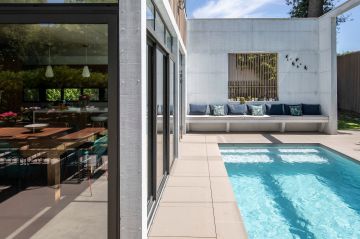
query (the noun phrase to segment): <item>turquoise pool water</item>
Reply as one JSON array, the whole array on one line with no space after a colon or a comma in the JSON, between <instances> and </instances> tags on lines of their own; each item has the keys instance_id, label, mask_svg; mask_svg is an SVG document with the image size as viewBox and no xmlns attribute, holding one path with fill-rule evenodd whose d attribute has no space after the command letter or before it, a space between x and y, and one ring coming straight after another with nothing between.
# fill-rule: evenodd
<instances>
[{"instance_id":1,"label":"turquoise pool water","mask_svg":"<svg viewBox=\"0 0 360 239\"><path fill-rule=\"evenodd\" d=\"M331 151L319 146L296 146L292 145L270 146L260 146L220 145L221 152L248 234L250 239L264 239L271 238L282 239L293 238L342 239L360 239L360 164Z\"/></svg>"}]
</instances>

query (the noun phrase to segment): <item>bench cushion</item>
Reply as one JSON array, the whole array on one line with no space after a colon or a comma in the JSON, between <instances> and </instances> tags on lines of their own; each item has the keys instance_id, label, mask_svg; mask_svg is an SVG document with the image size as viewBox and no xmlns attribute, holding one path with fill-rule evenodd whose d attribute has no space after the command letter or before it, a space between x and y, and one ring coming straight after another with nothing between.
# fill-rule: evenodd
<instances>
[{"instance_id":1,"label":"bench cushion","mask_svg":"<svg viewBox=\"0 0 360 239\"><path fill-rule=\"evenodd\" d=\"M190 107L190 111L189 114L192 115L206 115L207 113L207 107L208 107L207 105L195 104L190 104L189 107Z\"/></svg>"},{"instance_id":2,"label":"bench cushion","mask_svg":"<svg viewBox=\"0 0 360 239\"><path fill-rule=\"evenodd\" d=\"M302 106L302 110L304 115L321 115L321 108L319 104L303 104Z\"/></svg>"},{"instance_id":3,"label":"bench cushion","mask_svg":"<svg viewBox=\"0 0 360 239\"><path fill-rule=\"evenodd\" d=\"M228 104L228 110L229 110L228 114L231 115L246 115L248 113L248 109L246 104Z\"/></svg>"},{"instance_id":4,"label":"bench cushion","mask_svg":"<svg viewBox=\"0 0 360 239\"><path fill-rule=\"evenodd\" d=\"M284 105L282 104L268 104L266 105L267 111L266 113L269 115L283 115L284 113Z\"/></svg>"},{"instance_id":5,"label":"bench cushion","mask_svg":"<svg viewBox=\"0 0 360 239\"><path fill-rule=\"evenodd\" d=\"M305 115L297 117L293 116L286 115L280 116L272 116L266 115L262 116L242 115L231 115L223 116L201 115L187 115L186 119L188 123L194 123L199 122L197 123L226 122L239 123L243 122L250 123L262 122L277 123L285 122L292 123L290 122L299 123L326 123L330 120L328 116L320 115Z\"/></svg>"}]
</instances>

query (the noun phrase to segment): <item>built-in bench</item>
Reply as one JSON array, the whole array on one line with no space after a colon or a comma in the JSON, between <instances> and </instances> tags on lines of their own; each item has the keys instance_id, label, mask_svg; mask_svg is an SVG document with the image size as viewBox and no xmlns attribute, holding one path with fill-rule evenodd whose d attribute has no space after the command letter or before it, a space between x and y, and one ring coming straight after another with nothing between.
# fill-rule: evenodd
<instances>
[{"instance_id":1,"label":"built-in bench","mask_svg":"<svg viewBox=\"0 0 360 239\"><path fill-rule=\"evenodd\" d=\"M286 125L290 123L309 124L307 123L316 124L320 124L318 129L321 133L323 131L327 123L329 123L329 116L315 115L292 116L286 115L266 115L262 116L242 115L227 115L223 116L203 115L188 115L186 118L186 122L187 132L192 131L191 124L224 124L226 132L231 132L231 126L238 124L250 124L254 125L261 124L278 124L280 132L286 132ZM210 127L208 131L211 131Z\"/></svg>"}]
</instances>

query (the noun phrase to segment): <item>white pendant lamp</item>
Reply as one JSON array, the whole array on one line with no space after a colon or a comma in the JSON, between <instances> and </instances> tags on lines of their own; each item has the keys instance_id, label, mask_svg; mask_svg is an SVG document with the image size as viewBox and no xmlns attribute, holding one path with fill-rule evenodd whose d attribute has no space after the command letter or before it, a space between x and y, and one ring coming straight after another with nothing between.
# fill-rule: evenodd
<instances>
[{"instance_id":1,"label":"white pendant lamp","mask_svg":"<svg viewBox=\"0 0 360 239\"><path fill-rule=\"evenodd\" d=\"M88 46L86 45L84 45L85 49L85 66L83 67L82 76L82 77L87 78L89 78L91 76L89 68L87 62L88 55L87 50Z\"/></svg>"},{"instance_id":2,"label":"white pendant lamp","mask_svg":"<svg viewBox=\"0 0 360 239\"><path fill-rule=\"evenodd\" d=\"M51 65L48 65L46 68L45 77L49 78L53 78L54 77L54 73Z\"/></svg>"},{"instance_id":3,"label":"white pendant lamp","mask_svg":"<svg viewBox=\"0 0 360 239\"><path fill-rule=\"evenodd\" d=\"M49 40L48 47L48 64L46 68L45 75L46 78L53 78L54 76L53 67L52 69L51 62L51 52L50 35L50 25L47 27L49 27L48 32L48 42Z\"/></svg>"},{"instance_id":4,"label":"white pendant lamp","mask_svg":"<svg viewBox=\"0 0 360 239\"><path fill-rule=\"evenodd\" d=\"M85 31L84 29L85 35L85 44L83 46L85 49L85 64L83 68L82 75L82 77L87 78L89 78L91 74L88 66L88 49L87 32L87 25L85 25Z\"/></svg>"},{"instance_id":5,"label":"white pendant lamp","mask_svg":"<svg viewBox=\"0 0 360 239\"><path fill-rule=\"evenodd\" d=\"M51 46L49 42L48 47L48 64L46 68L45 77L48 78L53 78L54 76L53 67L52 69L51 62Z\"/></svg>"}]
</instances>

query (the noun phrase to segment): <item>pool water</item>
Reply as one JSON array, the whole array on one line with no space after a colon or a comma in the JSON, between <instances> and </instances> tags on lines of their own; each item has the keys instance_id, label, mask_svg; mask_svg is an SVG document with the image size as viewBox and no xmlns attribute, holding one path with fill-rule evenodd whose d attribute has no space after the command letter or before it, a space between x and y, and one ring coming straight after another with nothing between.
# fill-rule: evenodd
<instances>
[{"instance_id":1,"label":"pool water","mask_svg":"<svg viewBox=\"0 0 360 239\"><path fill-rule=\"evenodd\" d=\"M347 239L360 239L360 164L332 151L319 146L303 146L291 145L271 146L227 145L220 145L221 152L244 223L250 239L265 239L269 238L284 239L290 238Z\"/></svg>"}]
</instances>

